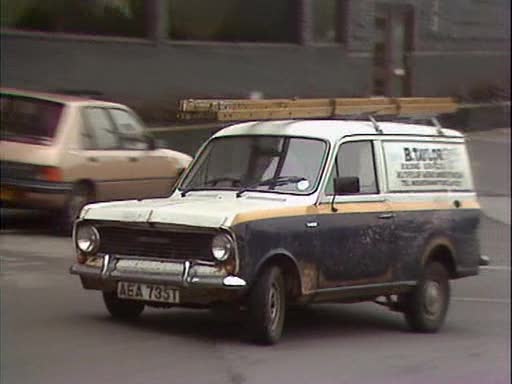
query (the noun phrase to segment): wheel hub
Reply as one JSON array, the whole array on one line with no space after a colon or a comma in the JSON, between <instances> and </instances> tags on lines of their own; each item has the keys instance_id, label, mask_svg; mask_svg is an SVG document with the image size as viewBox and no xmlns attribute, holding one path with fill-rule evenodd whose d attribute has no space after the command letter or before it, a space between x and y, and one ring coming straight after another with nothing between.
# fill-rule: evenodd
<instances>
[{"instance_id":1,"label":"wheel hub","mask_svg":"<svg viewBox=\"0 0 512 384\"><path fill-rule=\"evenodd\" d=\"M440 284L436 281L427 281L425 288L425 305L424 305L427 316L433 317L437 316L441 312L443 304L442 289Z\"/></svg>"},{"instance_id":2,"label":"wheel hub","mask_svg":"<svg viewBox=\"0 0 512 384\"><path fill-rule=\"evenodd\" d=\"M280 287L276 284L272 284L269 295L269 306L272 329L276 328L279 318L280 314L281 306Z\"/></svg>"}]
</instances>

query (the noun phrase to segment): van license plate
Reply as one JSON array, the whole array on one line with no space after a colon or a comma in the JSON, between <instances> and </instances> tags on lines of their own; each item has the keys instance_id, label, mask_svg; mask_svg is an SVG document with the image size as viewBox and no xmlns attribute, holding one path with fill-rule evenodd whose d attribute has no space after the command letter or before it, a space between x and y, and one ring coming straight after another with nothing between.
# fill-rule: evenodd
<instances>
[{"instance_id":1,"label":"van license plate","mask_svg":"<svg viewBox=\"0 0 512 384\"><path fill-rule=\"evenodd\" d=\"M159 302L174 304L179 303L179 290L168 286L162 285L127 282L120 281L117 286L117 295L119 298L135 300Z\"/></svg>"}]
</instances>

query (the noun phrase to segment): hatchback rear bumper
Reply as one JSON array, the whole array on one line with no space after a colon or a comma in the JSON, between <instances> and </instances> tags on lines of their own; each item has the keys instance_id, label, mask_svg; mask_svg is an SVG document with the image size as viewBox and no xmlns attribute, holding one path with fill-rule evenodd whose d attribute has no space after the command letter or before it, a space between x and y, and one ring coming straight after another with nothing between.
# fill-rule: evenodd
<instances>
[{"instance_id":1,"label":"hatchback rear bumper","mask_svg":"<svg viewBox=\"0 0 512 384\"><path fill-rule=\"evenodd\" d=\"M72 188L72 183L56 182L51 182L36 180L28 180L5 178L1 178L0 200L3 207L22 208L45 209L58 209L64 207Z\"/></svg>"}]
</instances>

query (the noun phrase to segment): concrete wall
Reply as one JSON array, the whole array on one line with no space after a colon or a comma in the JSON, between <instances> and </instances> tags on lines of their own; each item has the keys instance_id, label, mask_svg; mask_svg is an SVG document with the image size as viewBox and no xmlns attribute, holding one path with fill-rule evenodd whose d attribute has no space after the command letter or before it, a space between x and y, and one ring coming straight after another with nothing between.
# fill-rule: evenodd
<instances>
[{"instance_id":1,"label":"concrete wall","mask_svg":"<svg viewBox=\"0 0 512 384\"><path fill-rule=\"evenodd\" d=\"M325 47L302 47L298 45L172 44L165 43L157 45L145 42L88 41L13 35L8 35L1 38L1 77L3 86L43 90L68 89L83 89L100 91L110 98L126 101L135 104L173 102L177 99L187 97L247 97L253 91L262 92L265 97L324 96L357 96L367 94L370 86L370 62L365 55L347 53L337 46Z\"/></svg>"},{"instance_id":2,"label":"concrete wall","mask_svg":"<svg viewBox=\"0 0 512 384\"><path fill-rule=\"evenodd\" d=\"M413 70L413 89L415 94L429 96L443 95L466 96L489 86L502 87L505 93L510 95L510 14L511 2L507 0L423 0L409 3L415 3L416 28L415 49L411 57ZM437 13L435 4L437 1Z\"/></svg>"},{"instance_id":3,"label":"concrete wall","mask_svg":"<svg viewBox=\"0 0 512 384\"><path fill-rule=\"evenodd\" d=\"M76 37L2 31L0 40L1 48L0 74L2 86L43 90L80 89L99 91L107 98L126 102L147 111L173 109L177 99L189 97L246 97L253 91L261 92L265 97L367 96L372 92L372 53L374 25L375 0L351 0L347 43L327 46L291 44L172 43L167 41ZM510 93L510 2L506 0L387 0L379 3L404 4L414 7L416 23L415 32L415 50L411 55L413 96L467 95L474 88L500 84ZM163 114L160 120L167 120Z\"/></svg>"}]
</instances>

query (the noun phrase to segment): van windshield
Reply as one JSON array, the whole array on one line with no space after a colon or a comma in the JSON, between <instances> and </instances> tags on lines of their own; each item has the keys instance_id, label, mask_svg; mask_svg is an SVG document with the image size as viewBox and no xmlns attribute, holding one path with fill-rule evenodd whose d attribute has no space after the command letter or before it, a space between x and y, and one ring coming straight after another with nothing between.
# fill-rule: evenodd
<instances>
[{"instance_id":1,"label":"van windshield","mask_svg":"<svg viewBox=\"0 0 512 384\"><path fill-rule=\"evenodd\" d=\"M0 98L1 112L0 140L15 141L35 144L50 145L55 135L64 105L60 103L22 96L1 94Z\"/></svg>"},{"instance_id":2,"label":"van windshield","mask_svg":"<svg viewBox=\"0 0 512 384\"><path fill-rule=\"evenodd\" d=\"M301 194L311 193L315 189L319 179L327 147L326 143L321 140L295 137L253 135L255 136L243 136L223 137L212 140L202 152L180 187L180 191L220 189L236 190L240 193L254 190Z\"/></svg>"}]
</instances>

